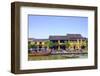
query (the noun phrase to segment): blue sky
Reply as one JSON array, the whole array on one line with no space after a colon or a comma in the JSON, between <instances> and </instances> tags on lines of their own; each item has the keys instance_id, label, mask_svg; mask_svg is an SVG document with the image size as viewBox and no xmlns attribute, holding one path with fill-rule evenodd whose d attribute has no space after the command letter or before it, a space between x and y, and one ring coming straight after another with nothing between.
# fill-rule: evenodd
<instances>
[{"instance_id":1,"label":"blue sky","mask_svg":"<svg viewBox=\"0 0 100 76\"><path fill-rule=\"evenodd\" d=\"M36 15L29 15L28 18L29 23L28 21L28 28L29 26L28 31L29 29L28 34L29 38L37 38L41 39L43 38L47 38L51 35L59 35L74 34L80 34L85 37L88 37L88 18L86 17L82 17L68 16L50 16Z\"/></svg>"}]
</instances>

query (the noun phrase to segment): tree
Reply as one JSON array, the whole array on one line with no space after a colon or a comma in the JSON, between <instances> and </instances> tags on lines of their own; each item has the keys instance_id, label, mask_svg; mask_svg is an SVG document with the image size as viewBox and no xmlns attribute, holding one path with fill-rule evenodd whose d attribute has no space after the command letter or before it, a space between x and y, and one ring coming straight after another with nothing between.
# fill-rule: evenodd
<instances>
[{"instance_id":1,"label":"tree","mask_svg":"<svg viewBox=\"0 0 100 76\"><path fill-rule=\"evenodd\" d=\"M32 51L30 50L32 47L31 43L28 43L28 53L29 53Z\"/></svg>"},{"instance_id":2,"label":"tree","mask_svg":"<svg viewBox=\"0 0 100 76\"><path fill-rule=\"evenodd\" d=\"M32 48L32 44L29 43L28 45L28 49Z\"/></svg>"},{"instance_id":3,"label":"tree","mask_svg":"<svg viewBox=\"0 0 100 76\"><path fill-rule=\"evenodd\" d=\"M84 49L88 46L87 44L89 43L87 41L83 41L85 42L82 42L81 48Z\"/></svg>"},{"instance_id":4,"label":"tree","mask_svg":"<svg viewBox=\"0 0 100 76\"><path fill-rule=\"evenodd\" d=\"M71 45L69 41L65 41L66 48L69 48Z\"/></svg>"},{"instance_id":5,"label":"tree","mask_svg":"<svg viewBox=\"0 0 100 76\"><path fill-rule=\"evenodd\" d=\"M60 44L60 45L62 49L66 49L66 43L64 43Z\"/></svg>"},{"instance_id":6,"label":"tree","mask_svg":"<svg viewBox=\"0 0 100 76\"><path fill-rule=\"evenodd\" d=\"M28 45L28 49L29 49L33 48L36 49L37 45L35 44L33 44L29 43Z\"/></svg>"},{"instance_id":7,"label":"tree","mask_svg":"<svg viewBox=\"0 0 100 76\"><path fill-rule=\"evenodd\" d=\"M86 40L86 48L88 48L88 40Z\"/></svg>"},{"instance_id":8,"label":"tree","mask_svg":"<svg viewBox=\"0 0 100 76\"><path fill-rule=\"evenodd\" d=\"M54 44L53 42L54 49L58 49L59 51L60 47L59 48L60 44L57 42L55 42Z\"/></svg>"},{"instance_id":9,"label":"tree","mask_svg":"<svg viewBox=\"0 0 100 76\"><path fill-rule=\"evenodd\" d=\"M66 46L66 43L62 43L61 46Z\"/></svg>"},{"instance_id":10,"label":"tree","mask_svg":"<svg viewBox=\"0 0 100 76\"><path fill-rule=\"evenodd\" d=\"M50 41L46 41L44 46L50 48L52 48L54 45L54 43Z\"/></svg>"},{"instance_id":11,"label":"tree","mask_svg":"<svg viewBox=\"0 0 100 76\"><path fill-rule=\"evenodd\" d=\"M55 46L59 46L58 42L56 42L52 44Z\"/></svg>"},{"instance_id":12,"label":"tree","mask_svg":"<svg viewBox=\"0 0 100 76\"><path fill-rule=\"evenodd\" d=\"M38 46L35 44L30 45L33 47L31 48L36 48Z\"/></svg>"}]
</instances>

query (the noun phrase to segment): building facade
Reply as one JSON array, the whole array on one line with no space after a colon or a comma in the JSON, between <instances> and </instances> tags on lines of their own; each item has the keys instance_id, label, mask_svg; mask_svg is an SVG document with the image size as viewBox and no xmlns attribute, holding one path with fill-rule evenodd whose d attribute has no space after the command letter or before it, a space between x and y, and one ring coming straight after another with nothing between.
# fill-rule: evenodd
<instances>
[{"instance_id":1,"label":"building facade","mask_svg":"<svg viewBox=\"0 0 100 76\"><path fill-rule=\"evenodd\" d=\"M30 44L34 44L39 48L43 48L48 47L46 48L51 48L59 50L64 49L64 50L69 49L79 49L84 48L88 46L87 43L88 45L88 40L85 36L84 38L81 34L68 34L64 36L59 36L61 35L57 36L49 36L49 38L47 39L41 39L29 38L28 43ZM47 45L48 42L51 43L52 46L51 47Z\"/></svg>"}]
</instances>

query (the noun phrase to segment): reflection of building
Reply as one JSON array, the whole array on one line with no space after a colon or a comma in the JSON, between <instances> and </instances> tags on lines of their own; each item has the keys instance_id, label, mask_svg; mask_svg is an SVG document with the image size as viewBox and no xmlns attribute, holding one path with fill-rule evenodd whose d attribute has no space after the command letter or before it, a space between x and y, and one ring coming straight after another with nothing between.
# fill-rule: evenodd
<instances>
[{"instance_id":1,"label":"reflection of building","mask_svg":"<svg viewBox=\"0 0 100 76\"><path fill-rule=\"evenodd\" d=\"M56 47L55 45L52 47L59 50L60 49L72 48L77 49L79 49L83 46L81 45L86 45L87 41L87 38L81 36L81 34L68 34L65 36L49 36L49 39L37 39L29 38L29 43L37 45L39 48L45 47L45 42L49 41L53 43L56 43L57 45ZM66 47L66 45L67 45L67 46ZM69 45L69 46L68 47L68 45Z\"/></svg>"}]
</instances>

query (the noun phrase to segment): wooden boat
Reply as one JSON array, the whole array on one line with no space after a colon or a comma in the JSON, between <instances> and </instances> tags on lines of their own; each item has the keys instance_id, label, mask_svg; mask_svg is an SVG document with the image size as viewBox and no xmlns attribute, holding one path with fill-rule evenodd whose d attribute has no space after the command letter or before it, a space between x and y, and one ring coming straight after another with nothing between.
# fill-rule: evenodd
<instances>
[{"instance_id":1,"label":"wooden boat","mask_svg":"<svg viewBox=\"0 0 100 76\"><path fill-rule=\"evenodd\" d=\"M49 51L42 51L34 52L31 54L28 55L32 56L46 56L50 54L51 52L51 50L47 50Z\"/></svg>"}]
</instances>

